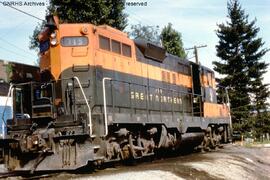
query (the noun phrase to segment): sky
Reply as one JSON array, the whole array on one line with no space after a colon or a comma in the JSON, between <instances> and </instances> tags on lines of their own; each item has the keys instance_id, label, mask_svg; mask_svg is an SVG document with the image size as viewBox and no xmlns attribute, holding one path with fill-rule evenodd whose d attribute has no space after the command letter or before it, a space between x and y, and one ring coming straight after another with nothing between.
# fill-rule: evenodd
<instances>
[{"instance_id":1,"label":"sky","mask_svg":"<svg viewBox=\"0 0 270 180\"><path fill-rule=\"evenodd\" d=\"M143 2L145 6L126 6L125 12L128 14L128 25L140 23L144 25L159 26L161 29L170 22L176 30L182 34L182 39L185 48L202 45L207 45L207 47L199 49L199 61L204 65L213 69L212 62L220 60L216 55L216 51L215 47L218 41L216 34L217 24L225 23L227 19L227 0L126 0L126 2ZM33 50L29 50L29 38L32 34L35 26L42 21L26 15L0 3L0 59L5 60L29 64L34 64L38 58L37 52ZM256 26L260 28L258 36L262 38L265 43L265 48L270 48L270 14L269 10L270 4L270 0L239 0L242 7L249 16L249 21L256 19ZM18 3L14 7L29 13L41 19L45 18L46 5L48 4L48 0L26 0L22 1L18 0L0 0L5 3ZM270 66L264 77L264 83L270 83ZM270 64L270 51L261 59ZM191 61L195 61L193 57L193 52L189 50L188 57ZM29 4L29 2L38 2L35 4ZM129 25L126 30L130 29Z\"/></svg>"}]
</instances>

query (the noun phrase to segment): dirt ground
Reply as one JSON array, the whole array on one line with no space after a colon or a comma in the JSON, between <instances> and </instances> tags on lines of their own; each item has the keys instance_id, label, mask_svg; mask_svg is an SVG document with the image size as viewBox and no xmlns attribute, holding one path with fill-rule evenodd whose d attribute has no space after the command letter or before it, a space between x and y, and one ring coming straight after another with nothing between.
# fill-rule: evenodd
<instances>
[{"instance_id":1,"label":"dirt ground","mask_svg":"<svg viewBox=\"0 0 270 180\"><path fill-rule=\"evenodd\" d=\"M230 144L216 151L204 153L195 153L187 155L141 163L131 166L118 166L107 168L103 170L98 170L94 173L78 174L71 174L63 173L54 175L49 179L56 179L97 180L101 179L108 180L117 180L121 179L130 180L148 180L152 179L159 180L198 179L229 179L236 180L257 179L259 180L270 179L270 148L262 147L244 147L237 145Z\"/></svg>"},{"instance_id":2,"label":"dirt ground","mask_svg":"<svg viewBox=\"0 0 270 180\"><path fill-rule=\"evenodd\" d=\"M163 179L167 180L182 179L230 179L234 180L249 179L256 179L261 180L266 179L270 179L270 148L266 148L262 147L258 148L257 147L249 148L231 144L224 147L224 148L216 151L204 153L195 153L183 156L182 156L149 162L141 163L134 166L121 166L113 168L108 168L104 170L96 172L92 174L82 175L74 175L62 174L57 176L56 179L61 178L67 178L81 180L92 180L100 179L111 180L126 179L124 180L151 179L159 180Z\"/></svg>"}]
</instances>

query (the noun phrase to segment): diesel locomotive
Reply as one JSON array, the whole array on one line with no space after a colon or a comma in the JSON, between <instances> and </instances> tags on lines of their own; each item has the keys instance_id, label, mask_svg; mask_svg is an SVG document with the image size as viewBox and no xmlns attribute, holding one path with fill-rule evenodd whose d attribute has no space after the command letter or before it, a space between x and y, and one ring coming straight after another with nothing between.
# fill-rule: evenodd
<instances>
[{"instance_id":1,"label":"diesel locomotive","mask_svg":"<svg viewBox=\"0 0 270 180\"><path fill-rule=\"evenodd\" d=\"M33 81L14 84L10 87L9 94L13 99L13 118L6 121L6 136L0 141L3 151L4 163L10 171L25 171L74 170L90 164L97 165L107 162L133 160L155 155L158 151L180 151L181 149L199 147L203 149L214 148L230 140L231 128L229 105L225 95L222 102L218 103L222 98L217 98L217 88L213 71L199 64L171 55L162 47L149 42L138 39L132 40L125 33L106 25L96 26L88 23L74 24L59 23L58 17L48 16L46 26L38 37L40 44L40 76Z\"/></svg>"}]
</instances>

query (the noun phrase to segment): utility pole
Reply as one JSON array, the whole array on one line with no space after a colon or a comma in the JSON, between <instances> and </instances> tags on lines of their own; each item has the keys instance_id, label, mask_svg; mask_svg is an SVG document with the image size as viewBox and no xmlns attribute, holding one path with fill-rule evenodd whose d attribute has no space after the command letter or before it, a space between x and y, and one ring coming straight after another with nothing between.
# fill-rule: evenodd
<instances>
[{"instance_id":1,"label":"utility pole","mask_svg":"<svg viewBox=\"0 0 270 180\"><path fill-rule=\"evenodd\" d=\"M189 48L184 49L187 50L192 50L193 49L194 50L195 60L197 64L199 64L198 55L198 48L203 48L208 46L206 45L195 46L197 45L193 46L195 47Z\"/></svg>"}]
</instances>

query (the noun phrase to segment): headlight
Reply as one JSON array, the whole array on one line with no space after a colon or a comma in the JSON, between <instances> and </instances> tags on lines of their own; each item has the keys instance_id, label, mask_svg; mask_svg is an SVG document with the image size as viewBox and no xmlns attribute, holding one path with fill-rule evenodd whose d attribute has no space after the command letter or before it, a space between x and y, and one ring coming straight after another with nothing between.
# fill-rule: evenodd
<instances>
[{"instance_id":1,"label":"headlight","mask_svg":"<svg viewBox=\"0 0 270 180\"><path fill-rule=\"evenodd\" d=\"M50 37L52 38L56 38L56 33L54 32L52 33L51 33Z\"/></svg>"},{"instance_id":2,"label":"headlight","mask_svg":"<svg viewBox=\"0 0 270 180\"><path fill-rule=\"evenodd\" d=\"M34 143L32 144L37 145L38 144L38 140L36 140L32 142Z\"/></svg>"},{"instance_id":3,"label":"headlight","mask_svg":"<svg viewBox=\"0 0 270 180\"><path fill-rule=\"evenodd\" d=\"M51 39L50 43L52 44L50 45L54 45L53 46L57 44L57 40L58 39L55 38Z\"/></svg>"}]
</instances>

